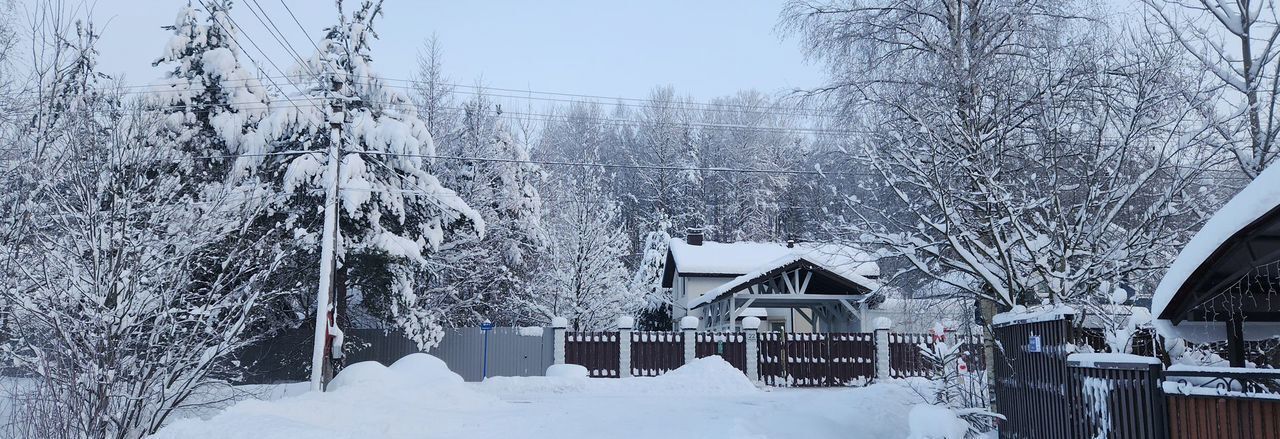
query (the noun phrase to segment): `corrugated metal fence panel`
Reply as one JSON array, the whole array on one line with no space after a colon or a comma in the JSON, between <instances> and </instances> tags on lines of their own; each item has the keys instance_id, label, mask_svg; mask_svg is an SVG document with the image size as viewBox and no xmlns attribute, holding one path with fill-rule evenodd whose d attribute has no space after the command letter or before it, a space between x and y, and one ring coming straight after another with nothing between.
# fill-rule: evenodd
<instances>
[{"instance_id":1,"label":"corrugated metal fence panel","mask_svg":"<svg viewBox=\"0 0 1280 439\"><path fill-rule=\"evenodd\" d=\"M346 364L351 364L364 361L378 361L386 366L407 355L420 351L416 343L405 336L400 332L377 329L349 329L344 331L345 347L347 355Z\"/></svg>"},{"instance_id":2,"label":"corrugated metal fence panel","mask_svg":"<svg viewBox=\"0 0 1280 439\"><path fill-rule=\"evenodd\" d=\"M1000 438L1055 439L1072 439L1068 416L1070 405L1067 389L1068 375L1066 357L1069 353L1068 345L1071 340L1071 315L1061 319L1035 322L1020 322L995 326L993 330L996 344L995 385L995 404L998 412L1007 418L1000 425ZM1029 352L1029 341L1032 335L1039 337L1042 352Z\"/></svg>"},{"instance_id":3,"label":"corrugated metal fence panel","mask_svg":"<svg viewBox=\"0 0 1280 439\"><path fill-rule=\"evenodd\" d=\"M522 328L498 327L488 332L487 376L542 376L552 361L549 343L550 338L542 328ZM479 327L447 329L440 344L427 352L445 361L453 371L468 381L481 381L484 375L485 365L485 334Z\"/></svg>"},{"instance_id":4,"label":"corrugated metal fence panel","mask_svg":"<svg viewBox=\"0 0 1280 439\"><path fill-rule=\"evenodd\" d=\"M1167 423L1163 392L1160 388L1161 364L1130 364L1100 363L1095 365L1068 364L1070 400L1071 404L1070 420L1072 424L1073 437L1103 437L1113 439L1167 439Z\"/></svg>"}]
</instances>

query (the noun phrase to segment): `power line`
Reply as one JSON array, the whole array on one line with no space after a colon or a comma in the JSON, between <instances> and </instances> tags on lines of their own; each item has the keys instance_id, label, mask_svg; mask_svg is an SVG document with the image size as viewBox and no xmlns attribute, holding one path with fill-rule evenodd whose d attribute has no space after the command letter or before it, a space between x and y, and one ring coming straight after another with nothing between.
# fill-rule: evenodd
<instances>
[{"instance_id":1,"label":"power line","mask_svg":"<svg viewBox=\"0 0 1280 439\"><path fill-rule=\"evenodd\" d=\"M239 27L230 16L230 14L224 14L232 23L231 27L221 23L217 16L204 0L197 0L204 8L216 25L221 26L226 33L228 38L239 47L243 47L235 36L236 31ZM282 88L268 75L263 70L260 64L246 51L241 51L268 81L270 82L283 94ZM252 39L244 34L256 48L256 43L253 43ZM259 52L265 57L265 53L259 48ZM281 75L286 72L280 71ZM266 58L270 62L270 58Z\"/></svg>"},{"instance_id":2,"label":"power line","mask_svg":"<svg viewBox=\"0 0 1280 439\"><path fill-rule=\"evenodd\" d=\"M305 39L316 49L317 53L323 52L315 42L307 34L306 28L302 24L295 14L293 12L285 0L279 0L284 7L287 12L292 18L295 23L302 32Z\"/></svg>"},{"instance_id":3,"label":"power line","mask_svg":"<svg viewBox=\"0 0 1280 439\"><path fill-rule=\"evenodd\" d=\"M438 155L393 153L373 151L349 151L355 153L371 155L426 158L444 160L509 163L516 164L531 164L551 166L592 167L611 169L659 170L670 171L754 173L801 175L873 175L869 173L827 172L780 169L750 168L718 167L692 167L657 165L623 164L592 162L578 162L543 160L494 158L488 157L473 157Z\"/></svg>"},{"instance_id":4,"label":"power line","mask_svg":"<svg viewBox=\"0 0 1280 439\"><path fill-rule=\"evenodd\" d=\"M318 76L311 68L283 34L271 18L262 7L257 0L250 0L256 7L263 12L260 16L247 2L245 5L260 23L267 29L269 34L298 62L298 65L307 70L307 72L313 76Z\"/></svg>"}]
</instances>

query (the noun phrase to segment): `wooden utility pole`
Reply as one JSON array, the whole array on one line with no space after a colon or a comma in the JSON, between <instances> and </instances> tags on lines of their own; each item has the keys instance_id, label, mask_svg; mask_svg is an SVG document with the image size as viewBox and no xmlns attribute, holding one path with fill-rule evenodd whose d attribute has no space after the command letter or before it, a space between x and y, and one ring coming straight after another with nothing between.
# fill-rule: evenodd
<instances>
[{"instance_id":1,"label":"wooden utility pole","mask_svg":"<svg viewBox=\"0 0 1280 439\"><path fill-rule=\"evenodd\" d=\"M336 253L337 241L339 237L338 225L339 175L341 131L345 116L344 105L340 95L342 84L334 79L329 101L331 106L329 116L330 138L325 178L326 190L323 215L324 215L315 325L312 360L311 380L311 390L323 391L334 372L331 365L330 326L336 325L336 311L334 307L334 274L337 262Z\"/></svg>"}]
</instances>

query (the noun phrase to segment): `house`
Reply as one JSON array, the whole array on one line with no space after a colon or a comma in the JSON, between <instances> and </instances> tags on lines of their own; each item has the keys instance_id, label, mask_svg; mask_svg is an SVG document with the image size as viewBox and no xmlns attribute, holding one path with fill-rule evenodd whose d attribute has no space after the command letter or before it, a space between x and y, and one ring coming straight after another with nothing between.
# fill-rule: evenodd
<instances>
[{"instance_id":1,"label":"house","mask_svg":"<svg viewBox=\"0 0 1280 439\"><path fill-rule=\"evenodd\" d=\"M872 255L855 248L836 244L743 242L723 243L704 240L701 229L690 229L685 239L673 239L670 243L661 286L671 289L674 300L672 316L676 322L686 315L699 317L704 330L736 330L744 317L753 316L761 320L761 330L797 332L861 332L871 326L865 317L871 295L879 289L879 268Z\"/></svg>"},{"instance_id":2,"label":"house","mask_svg":"<svg viewBox=\"0 0 1280 439\"><path fill-rule=\"evenodd\" d=\"M1158 286L1152 298L1152 314L1156 317L1155 326L1165 337L1180 338L1194 342L1227 341L1228 361L1233 368L1246 366L1245 345L1247 341L1260 340L1280 336L1280 236L1280 166L1270 166L1211 217L1182 250Z\"/></svg>"}]
</instances>

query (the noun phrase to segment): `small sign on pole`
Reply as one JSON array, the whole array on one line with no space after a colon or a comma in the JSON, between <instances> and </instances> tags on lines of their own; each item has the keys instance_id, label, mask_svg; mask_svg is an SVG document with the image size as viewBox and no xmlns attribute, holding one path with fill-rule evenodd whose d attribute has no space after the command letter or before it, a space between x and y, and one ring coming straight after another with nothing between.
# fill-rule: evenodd
<instances>
[{"instance_id":1,"label":"small sign on pole","mask_svg":"<svg viewBox=\"0 0 1280 439\"><path fill-rule=\"evenodd\" d=\"M1036 335L1030 335L1028 341L1028 352L1034 353L1038 353L1042 352L1042 349L1040 336Z\"/></svg>"},{"instance_id":2,"label":"small sign on pole","mask_svg":"<svg viewBox=\"0 0 1280 439\"><path fill-rule=\"evenodd\" d=\"M485 321L481 323L480 328L483 332L484 335L483 340L482 375L482 379L487 379L487 355L488 337L489 333L494 327L493 323L486 319Z\"/></svg>"}]
</instances>

